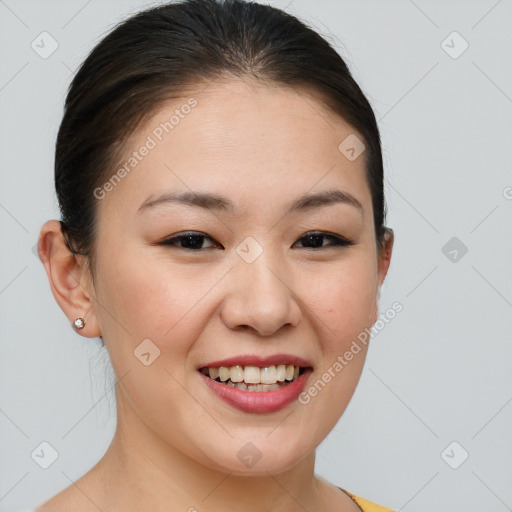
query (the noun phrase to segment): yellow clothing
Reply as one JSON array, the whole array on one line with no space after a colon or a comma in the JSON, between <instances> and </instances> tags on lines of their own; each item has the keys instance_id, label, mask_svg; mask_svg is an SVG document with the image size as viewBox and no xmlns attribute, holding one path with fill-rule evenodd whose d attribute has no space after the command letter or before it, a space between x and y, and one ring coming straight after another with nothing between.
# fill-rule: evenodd
<instances>
[{"instance_id":1,"label":"yellow clothing","mask_svg":"<svg viewBox=\"0 0 512 512\"><path fill-rule=\"evenodd\" d=\"M350 496L363 512L394 512L393 510L374 503L354 495L344 489L339 488L349 496Z\"/></svg>"}]
</instances>

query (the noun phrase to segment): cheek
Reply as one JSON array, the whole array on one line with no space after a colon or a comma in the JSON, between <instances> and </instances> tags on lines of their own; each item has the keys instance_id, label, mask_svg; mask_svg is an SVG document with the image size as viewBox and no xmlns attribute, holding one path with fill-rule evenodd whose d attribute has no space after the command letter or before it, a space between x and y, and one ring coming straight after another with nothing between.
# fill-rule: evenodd
<instances>
[{"instance_id":1,"label":"cheek","mask_svg":"<svg viewBox=\"0 0 512 512\"><path fill-rule=\"evenodd\" d=\"M204 314L199 316L197 312L203 309L207 296L219 281L224 273L221 269L213 271L202 271L195 265L177 266L164 259L151 259L141 256L137 258L125 256L116 260L115 268L111 270L103 269L99 280L102 284L100 301L108 311L103 313L102 328L113 329L111 340L124 340L129 337L134 348L144 339L151 339L163 353L170 352L175 353L188 350L204 327L201 318L207 320Z\"/></svg>"},{"instance_id":2,"label":"cheek","mask_svg":"<svg viewBox=\"0 0 512 512\"><path fill-rule=\"evenodd\" d=\"M183 387L186 377L187 355L203 327L197 314L201 300L216 281L215 276L193 276L190 272L177 269L164 261L147 261L125 255L117 259L115 267L111 271L106 265L98 275L102 285L98 298L104 306L102 313L102 328L111 360L117 376L122 379L123 396L128 398L138 414L153 423L164 422L159 427L170 424L169 417L179 417L178 412L190 404L190 397ZM159 414L164 403L166 413ZM150 354L145 360L143 353Z\"/></svg>"},{"instance_id":3,"label":"cheek","mask_svg":"<svg viewBox=\"0 0 512 512\"><path fill-rule=\"evenodd\" d=\"M304 301L313 312L318 325L326 335L324 341L324 351L339 351L372 324L372 317L376 306L377 284L376 266L370 258L353 258L352 264L344 262L330 268L325 268L320 274L303 277L304 289L302 294Z\"/></svg>"},{"instance_id":4,"label":"cheek","mask_svg":"<svg viewBox=\"0 0 512 512\"><path fill-rule=\"evenodd\" d=\"M372 312L375 308L376 290L375 269L369 259L366 264L362 261L355 265L346 265L322 279L316 280L313 286L308 287L309 298L313 313L311 317L314 322L322 355L321 365L317 368L301 396L300 401L307 408L309 417L323 418L315 427L315 437L322 438L328 434L339 420L351 400L361 376L367 354L369 337L368 333L372 323Z\"/></svg>"}]
</instances>

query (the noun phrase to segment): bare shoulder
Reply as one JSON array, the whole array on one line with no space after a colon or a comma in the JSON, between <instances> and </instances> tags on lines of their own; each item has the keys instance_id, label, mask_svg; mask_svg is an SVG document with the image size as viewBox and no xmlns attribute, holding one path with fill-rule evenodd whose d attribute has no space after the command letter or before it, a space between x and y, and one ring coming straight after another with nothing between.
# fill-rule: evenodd
<instances>
[{"instance_id":1,"label":"bare shoulder","mask_svg":"<svg viewBox=\"0 0 512 512\"><path fill-rule=\"evenodd\" d=\"M87 504L84 499L84 496L79 496L76 490L71 487L68 487L39 506L32 512L65 512L71 510L75 512L88 512L94 510L98 510L94 504L90 502Z\"/></svg>"},{"instance_id":2,"label":"bare shoulder","mask_svg":"<svg viewBox=\"0 0 512 512\"><path fill-rule=\"evenodd\" d=\"M101 493L96 485L90 475L85 475L74 483L46 501L37 507L33 512L69 512L71 509L74 512L97 512L102 509L103 501Z\"/></svg>"}]
</instances>

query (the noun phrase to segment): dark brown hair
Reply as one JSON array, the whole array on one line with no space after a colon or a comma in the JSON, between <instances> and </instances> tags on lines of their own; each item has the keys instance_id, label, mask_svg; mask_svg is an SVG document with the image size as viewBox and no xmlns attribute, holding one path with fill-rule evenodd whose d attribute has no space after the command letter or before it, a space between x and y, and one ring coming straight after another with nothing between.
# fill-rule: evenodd
<instances>
[{"instance_id":1,"label":"dark brown hair","mask_svg":"<svg viewBox=\"0 0 512 512\"><path fill-rule=\"evenodd\" d=\"M97 224L97 199L92 192L107 181L127 140L143 119L154 113L163 102L179 95L188 86L226 76L255 79L264 83L306 87L320 93L329 109L340 115L364 137L367 181L371 190L377 248L382 249L386 211L383 186L383 168L379 130L372 108L341 57L325 39L296 18L274 7L241 0L185 0L160 6L141 12L121 23L97 44L80 67L70 86L66 99L64 116L57 136L55 162L55 186L61 214L61 228L71 252L85 256L94 271L94 243Z\"/></svg>"}]
</instances>

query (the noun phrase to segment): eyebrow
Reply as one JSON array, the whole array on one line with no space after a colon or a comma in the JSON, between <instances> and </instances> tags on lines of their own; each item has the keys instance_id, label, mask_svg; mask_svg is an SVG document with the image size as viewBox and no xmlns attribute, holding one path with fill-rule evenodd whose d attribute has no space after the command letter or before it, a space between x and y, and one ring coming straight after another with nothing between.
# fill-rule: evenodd
<instances>
[{"instance_id":1,"label":"eyebrow","mask_svg":"<svg viewBox=\"0 0 512 512\"><path fill-rule=\"evenodd\" d=\"M171 203L183 204L198 207L209 210L224 211L234 211L234 205L229 199L213 194L189 191L183 192L172 192L166 193L154 199L150 197L143 202L138 211L146 211L155 207ZM335 189L312 194L306 194L292 202L286 213L291 213L310 210L316 208L337 204L345 204L353 206L363 212L363 207L360 201L347 192Z\"/></svg>"}]
</instances>

